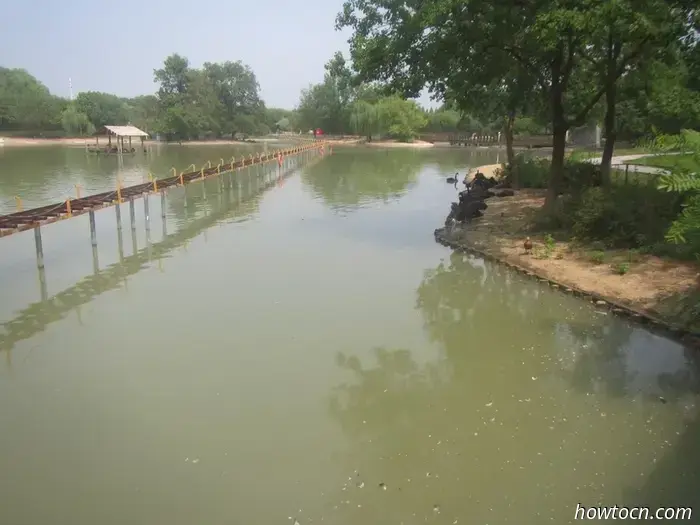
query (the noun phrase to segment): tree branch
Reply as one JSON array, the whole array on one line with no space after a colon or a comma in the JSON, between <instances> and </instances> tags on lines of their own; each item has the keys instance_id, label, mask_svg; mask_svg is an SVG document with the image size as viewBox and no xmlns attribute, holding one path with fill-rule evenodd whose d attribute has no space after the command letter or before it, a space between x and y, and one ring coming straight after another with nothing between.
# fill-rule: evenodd
<instances>
[{"instance_id":1,"label":"tree branch","mask_svg":"<svg viewBox=\"0 0 700 525\"><path fill-rule=\"evenodd\" d=\"M509 54L517 61L530 73L535 77L544 91L549 90L545 78L542 74L540 69L534 64L522 56L519 51L512 47L508 46L503 46L503 50Z\"/></svg>"},{"instance_id":2,"label":"tree branch","mask_svg":"<svg viewBox=\"0 0 700 525\"><path fill-rule=\"evenodd\" d=\"M610 83L614 83L623 73L628 64L642 53L645 45L651 38L649 35L644 37L635 50L626 55L622 60L617 68L613 77L606 82L604 84L596 93L585 107L572 119L566 122L568 125L574 127L583 125L588 114L598 102L605 93L608 88Z\"/></svg>"}]
</instances>

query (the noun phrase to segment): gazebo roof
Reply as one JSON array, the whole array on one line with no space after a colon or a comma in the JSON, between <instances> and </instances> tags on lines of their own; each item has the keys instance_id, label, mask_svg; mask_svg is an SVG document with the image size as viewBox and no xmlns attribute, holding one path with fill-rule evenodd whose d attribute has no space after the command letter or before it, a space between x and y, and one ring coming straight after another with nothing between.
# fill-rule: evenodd
<instances>
[{"instance_id":1,"label":"gazebo roof","mask_svg":"<svg viewBox=\"0 0 700 525\"><path fill-rule=\"evenodd\" d=\"M94 135L114 135L118 137L147 137L150 135L134 126L128 125L126 126L104 126L97 131Z\"/></svg>"}]
</instances>

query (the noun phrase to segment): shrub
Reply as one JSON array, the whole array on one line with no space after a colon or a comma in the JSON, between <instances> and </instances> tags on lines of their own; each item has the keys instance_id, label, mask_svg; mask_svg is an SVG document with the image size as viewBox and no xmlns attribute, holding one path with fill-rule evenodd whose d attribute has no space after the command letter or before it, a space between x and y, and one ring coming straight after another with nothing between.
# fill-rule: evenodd
<instances>
[{"instance_id":1,"label":"shrub","mask_svg":"<svg viewBox=\"0 0 700 525\"><path fill-rule=\"evenodd\" d=\"M624 275L629 272L630 268L630 264L627 262L622 262L617 264L614 269L616 273L620 275Z\"/></svg>"},{"instance_id":2,"label":"shrub","mask_svg":"<svg viewBox=\"0 0 700 525\"><path fill-rule=\"evenodd\" d=\"M589 255L591 262L592 262L596 264L601 264L604 262L605 258L605 252L601 251L594 251L589 254Z\"/></svg>"},{"instance_id":3,"label":"shrub","mask_svg":"<svg viewBox=\"0 0 700 525\"><path fill-rule=\"evenodd\" d=\"M521 154L515 157L513 165L507 166L504 171L507 180L512 182L512 176L517 169L519 183L522 188L544 189L548 184L551 160L547 158L535 157L527 157ZM591 163L578 161L576 157L565 160L562 190L566 192L575 192L587 187L600 185L602 180L599 166Z\"/></svg>"},{"instance_id":4,"label":"shrub","mask_svg":"<svg viewBox=\"0 0 700 525\"><path fill-rule=\"evenodd\" d=\"M508 182L512 183L513 174L517 171L519 184L521 188L529 188L542 189L547 187L549 176L550 159L545 158L527 157L521 154L515 157L513 164L508 165L503 169L503 174Z\"/></svg>"},{"instance_id":5,"label":"shrub","mask_svg":"<svg viewBox=\"0 0 700 525\"><path fill-rule=\"evenodd\" d=\"M681 203L679 198L673 194L663 193L648 185L629 185L604 188L597 187L584 190L578 199L574 197L571 208L571 230L579 239L594 240L603 240L609 247L622 247L631 248L649 245L662 241L669 226L681 210Z\"/></svg>"}]
</instances>

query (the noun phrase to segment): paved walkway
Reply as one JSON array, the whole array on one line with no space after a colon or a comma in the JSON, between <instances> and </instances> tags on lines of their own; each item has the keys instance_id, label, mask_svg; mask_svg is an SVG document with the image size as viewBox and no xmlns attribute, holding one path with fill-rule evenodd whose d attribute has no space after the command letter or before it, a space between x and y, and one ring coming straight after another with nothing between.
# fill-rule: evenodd
<instances>
[{"instance_id":1,"label":"paved walkway","mask_svg":"<svg viewBox=\"0 0 700 525\"><path fill-rule=\"evenodd\" d=\"M624 169L624 166L631 161L647 157L653 156L653 154L634 154L632 155L612 156L611 163L612 167L620 169ZM630 164L630 171L651 174L664 174L668 173L668 170L659 167ZM586 159L586 161L595 164L600 164L602 160L602 156L594 158ZM671 153L664 153L664 155L676 155L681 153L676 152Z\"/></svg>"}]
</instances>

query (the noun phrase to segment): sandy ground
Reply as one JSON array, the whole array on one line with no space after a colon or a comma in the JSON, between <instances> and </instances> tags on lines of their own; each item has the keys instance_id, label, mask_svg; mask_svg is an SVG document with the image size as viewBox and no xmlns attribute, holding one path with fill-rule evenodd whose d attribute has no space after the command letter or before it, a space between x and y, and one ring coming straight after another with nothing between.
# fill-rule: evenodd
<instances>
[{"instance_id":1,"label":"sandy ground","mask_svg":"<svg viewBox=\"0 0 700 525\"><path fill-rule=\"evenodd\" d=\"M58 145L74 147L78 146L83 147L87 144L95 144L95 138L29 138L7 137L1 137L4 147L26 147L37 146ZM240 145L244 146L256 143L269 143L288 142L287 137L273 138L265 137L263 138L254 138L247 142L230 140L182 141L181 146L198 146L211 145L215 146L226 145ZM164 143L146 139L145 144L151 145L166 144ZM133 147L137 147L141 144L139 139L132 139L132 143ZM100 144L107 145L107 138L100 137ZM176 145L180 143L171 141L170 145Z\"/></svg>"},{"instance_id":2,"label":"sandy ground","mask_svg":"<svg viewBox=\"0 0 700 525\"><path fill-rule=\"evenodd\" d=\"M388 148L427 148L434 147L434 144L429 142L424 141L416 140L410 143L400 142L389 140L385 141L375 141L364 144L369 147Z\"/></svg>"},{"instance_id":3,"label":"sandy ground","mask_svg":"<svg viewBox=\"0 0 700 525\"><path fill-rule=\"evenodd\" d=\"M618 264L629 261L629 251L606 252L605 262L599 265L591 261L590 248L557 241L552 251L547 251L542 237L529 232L533 217L544 201L545 190L520 190L512 197L493 197L487 200L488 207L483 217L465 226L456 228L450 236L451 240L486 253L499 259L525 268L540 276L589 293L599 295L613 302L667 321L679 322L689 297L697 295L697 284L700 268L697 264L676 261L648 255L635 255L628 273L619 276L614 269ZM526 254L523 245L529 235L534 246L531 254Z\"/></svg>"},{"instance_id":4,"label":"sandy ground","mask_svg":"<svg viewBox=\"0 0 700 525\"><path fill-rule=\"evenodd\" d=\"M75 146L79 146L84 147L86 143L91 144L95 143L95 138L31 138L9 137L1 137L5 147L19 147L42 146L52 145ZM140 145L140 141L138 139L133 143L134 147ZM107 143L106 139L104 139L105 146ZM146 143L150 143L153 141L146 141Z\"/></svg>"}]
</instances>

